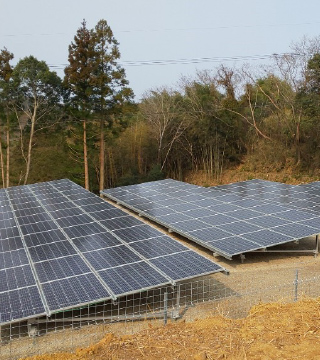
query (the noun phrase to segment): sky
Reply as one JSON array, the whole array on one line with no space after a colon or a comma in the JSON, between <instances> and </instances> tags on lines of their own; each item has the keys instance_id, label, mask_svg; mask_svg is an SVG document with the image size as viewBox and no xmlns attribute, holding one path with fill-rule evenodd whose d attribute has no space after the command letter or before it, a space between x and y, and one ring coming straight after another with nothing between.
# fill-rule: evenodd
<instances>
[{"instance_id":1,"label":"sky","mask_svg":"<svg viewBox=\"0 0 320 360\"><path fill-rule=\"evenodd\" d=\"M68 64L68 47L81 24L82 20L86 20L88 28L93 28L100 19L106 19L118 41L121 54L121 64L125 68L128 81L136 96L137 102L148 90L163 87L175 87L183 75L194 79L198 70L214 70L220 63L231 67L251 63L258 65L268 61L266 57L275 53L279 54L290 52L292 43L301 41L304 36L312 38L320 35L320 0L314 0L222 0L83 0L0 0L0 49L6 48L15 55L13 65L26 56L33 55L39 60L43 60L63 78L63 68Z\"/></svg>"}]
</instances>

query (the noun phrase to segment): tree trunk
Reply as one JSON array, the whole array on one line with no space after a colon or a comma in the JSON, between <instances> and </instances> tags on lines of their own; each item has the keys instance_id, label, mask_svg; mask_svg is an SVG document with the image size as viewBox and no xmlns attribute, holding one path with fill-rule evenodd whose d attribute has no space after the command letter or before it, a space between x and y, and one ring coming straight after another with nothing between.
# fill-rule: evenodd
<instances>
[{"instance_id":1,"label":"tree trunk","mask_svg":"<svg viewBox=\"0 0 320 360\"><path fill-rule=\"evenodd\" d=\"M139 132L138 137L139 137L138 144L137 155L138 167L138 171L140 175L144 174L143 164L142 153L142 136L141 132ZM136 128L137 130L137 125Z\"/></svg>"},{"instance_id":2,"label":"tree trunk","mask_svg":"<svg viewBox=\"0 0 320 360\"><path fill-rule=\"evenodd\" d=\"M113 154L111 149L109 147L108 151L109 157L109 170L108 174L109 178L109 184L112 188L115 184L116 180L116 170L114 164Z\"/></svg>"},{"instance_id":3,"label":"tree trunk","mask_svg":"<svg viewBox=\"0 0 320 360\"><path fill-rule=\"evenodd\" d=\"M84 160L84 166L85 184L85 189L89 190L89 178L88 163L87 144L87 139L86 126L86 122L84 119L83 124L83 142Z\"/></svg>"},{"instance_id":4,"label":"tree trunk","mask_svg":"<svg viewBox=\"0 0 320 360\"><path fill-rule=\"evenodd\" d=\"M7 129L6 140L7 144L6 155L6 187L9 187L10 185L10 134L9 121L9 117L7 114Z\"/></svg>"},{"instance_id":5,"label":"tree trunk","mask_svg":"<svg viewBox=\"0 0 320 360\"><path fill-rule=\"evenodd\" d=\"M298 122L297 121L296 130L295 139L296 157L296 164L300 164L301 159L300 142L300 118Z\"/></svg>"},{"instance_id":6,"label":"tree trunk","mask_svg":"<svg viewBox=\"0 0 320 360\"><path fill-rule=\"evenodd\" d=\"M0 165L1 171L2 183L2 187L5 188L5 182L4 165L3 152L2 148L2 144L1 133L0 135Z\"/></svg>"},{"instance_id":7,"label":"tree trunk","mask_svg":"<svg viewBox=\"0 0 320 360\"><path fill-rule=\"evenodd\" d=\"M35 127L36 116L37 110L37 106L35 105L33 114L31 118L31 128L29 140L27 157L26 172L24 180L24 186L27 183L30 171L31 160L32 148L33 139Z\"/></svg>"},{"instance_id":8,"label":"tree trunk","mask_svg":"<svg viewBox=\"0 0 320 360\"><path fill-rule=\"evenodd\" d=\"M104 132L104 119L101 119L100 122L100 152L99 156L100 168L99 176L100 174L99 183L99 190L104 190L105 180L105 151Z\"/></svg>"}]
</instances>

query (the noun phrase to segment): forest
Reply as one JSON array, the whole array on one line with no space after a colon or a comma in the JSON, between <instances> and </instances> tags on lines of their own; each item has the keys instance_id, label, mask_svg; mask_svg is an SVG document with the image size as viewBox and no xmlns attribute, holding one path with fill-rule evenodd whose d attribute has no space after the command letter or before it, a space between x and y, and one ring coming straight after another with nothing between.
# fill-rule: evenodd
<instances>
[{"instance_id":1,"label":"forest","mask_svg":"<svg viewBox=\"0 0 320 360\"><path fill-rule=\"evenodd\" d=\"M68 178L94 192L110 187L160 179L167 177L183 180L197 173L215 183L220 183L226 171L231 170L238 172L249 169L253 175L257 172L261 173L292 172L298 182L303 173L316 178L320 175L320 38L305 38L291 45L291 52L273 56L267 65L232 67L222 64L217 67L198 72L193 78L183 76L173 88L168 86L147 90L140 101L136 102L124 69L118 64L121 57L118 43L106 20L100 20L93 29L88 29L84 19L68 49L68 62L62 79L44 62L31 55L21 59L13 66L14 54L4 47L0 52L0 187L5 187L63 178Z\"/></svg>"}]
</instances>

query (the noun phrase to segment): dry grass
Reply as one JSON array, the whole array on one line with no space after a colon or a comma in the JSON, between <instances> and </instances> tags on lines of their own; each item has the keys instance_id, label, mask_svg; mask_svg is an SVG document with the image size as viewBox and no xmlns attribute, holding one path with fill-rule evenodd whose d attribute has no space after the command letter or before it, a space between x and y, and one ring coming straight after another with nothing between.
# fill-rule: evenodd
<instances>
[{"instance_id":1,"label":"dry grass","mask_svg":"<svg viewBox=\"0 0 320 360\"><path fill-rule=\"evenodd\" d=\"M320 180L319 175L299 174L293 172L288 169L284 169L280 171L275 171L275 170L266 172L264 171L252 171L241 166L235 169L225 170L220 178L216 179L212 176L204 172L199 171L196 173L190 173L186 176L185 181L191 183L196 184L202 186L212 186L224 184L234 183L236 182L254 179L261 179L291 184L296 185L303 183L307 183Z\"/></svg>"},{"instance_id":2,"label":"dry grass","mask_svg":"<svg viewBox=\"0 0 320 360\"><path fill-rule=\"evenodd\" d=\"M28 360L77 360L155 359L241 359L320 359L320 300L305 299L295 303L287 304L278 303L262 304L253 307L246 318L238 320L224 318L223 316L217 316L188 323L183 322L156 328L151 327L134 335L126 336L118 336L108 333L101 341L94 345L83 349L78 349L73 353L59 353L28 358Z\"/></svg>"}]
</instances>

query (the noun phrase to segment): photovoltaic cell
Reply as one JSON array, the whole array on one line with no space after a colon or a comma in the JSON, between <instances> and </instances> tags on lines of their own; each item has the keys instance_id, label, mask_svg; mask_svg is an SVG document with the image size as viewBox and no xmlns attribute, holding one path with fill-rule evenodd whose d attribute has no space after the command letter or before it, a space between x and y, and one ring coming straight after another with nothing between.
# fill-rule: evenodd
<instances>
[{"instance_id":1,"label":"photovoltaic cell","mask_svg":"<svg viewBox=\"0 0 320 360\"><path fill-rule=\"evenodd\" d=\"M9 252L14 250L23 249L23 245L22 241L20 237L14 237L16 238L0 239L0 253L5 252Z\"/></svg>"},{"instance_id":2,"label":"photovoltaic cell","mask_svg":"<svg viewBox=\"0 0 320 360\"><path fill-rule=\"evenodd\" d=\"M281 233L268 229L264 229L255 232L249 233L242 235L242 237L250 241L252 241L260 245L260 248L266 247L287 242L291 240L292 241L291 237Z\"/></svg>"},{"instance_id":3,"label":"photovoltaic cell","mask_svg":"<svg viewBox=\"0 0 320 360\"><path fill-rule=\"evenodd\" d=\"M198 239L204 243L216 240L218 240L232 237L232 233L230 233L221 229L219 229L216 227L207 227L207 228L189 232L188 234L193 238L194 238Z\"/></svg>"},{"instance_id":4,"label":"photovoltaic cell","mask_svg":"<svg viewBox=\"0 0 320 360\"><path fill-rule=\"evenodd\" d=\"M145 261L140 262L126 265L118 267L100 271L99 274L105 282L115 294L124 294L136 291L142 288L146 289L154 287L160 285L169 283L168 279L160 273Z\"/></svg>"},{"instance_id":5,"label":"photovoltaic cell","mask_svg":"<svg viewBox=\"0 0 320 360\"><path fill-rule=\"evenodd\" d=\"M85 257L95 270L99 271L100 270L114 267L141 261L141 258L135 253L129 249L124 245L108 248L93 251L85 253Z\"/></svg>"},{"instance_id":6,"label":"photovoltaic cell","mask_svg":"<svg viewBox=\"0 0 320 360\"><path fill-rule=\"evenodd\" d=\"M192 219L193 218L182 213L174 213L172 214L159 216L157 217L160 221L168 224L172 224L183 221Z\"/></svg>"},{"instance_id":7,"label":"photovoltaic cell","mask_svg":"<svg viewBox=\"0 0 320 360\"><path fill-rule=\"evenodd\" d=\"M118 236L124 241L128 243L136 241L143 240L151 238L158 237L163 235L163 233L145 224L137 226L127 229L129 228L116 230L115 229L114 234Z\"/></svg>"},{"instance_id":8,"label":"photovoltaic cell","mask_svg":"<svg viewBox=\"0 0 320 360\"><path fill-rule=\"evenodd\" d=\"M301 223L304 225L306 225L316 229L320 226L320 217L314 217L314 218L306 220L299 221L297 222L298 224Z\"/></svg>"},{"instance_id":9,"label":"photovoltaic cell","mask_svg":"<svg viewBox=\"0 0 320 360\"><path fill-rule=\"evenodd\" d=\"M235 254L242 254L242 253L247 251L251 251L255 249L260 249L262 244L259 244L239 236L232 236L232 237L209 242L208 243L214 250L215 248L218 250L225 253L226 254L234 253ZM253 237L254 240L257 237Z\"/></svg>"},{"instance_id":10,"label":"photovoltaic cell","mask_svg":"<svg viewBox=\"0 0 320 360\"><path fill-rule=\"evenodd\" d=\"M149 261L160 269L167 275L177 281L190 278L195 276L199 276L216 271L218 270L218 266L211 261L192 251L188 251L186 252L173 254L160 257L151 260Z\"/></svg>"},{"instance_id":11,"label":"photovoltaic cell","mask_svg":"<svg viewBox=\"0 0 320 360\"><path fill-rule=\"evenodd\" d=\"M52 221L48 221L44 222L41 222L28 224L24 225L20 225L20 228L23 235L26 235L36 233L43 233L52 230L58 230L58 226ZM18 230L17 233L18 235Z\"/></svg>"},{"instance_id":12,"label":"photovoltaic cell","mask_svg":"<svg viewBox=\"0 0 320 360\"><path fill-rule=\"evenodd\" d=\"M233 211L232 213L228 213L229 215L225 214L217 214L210 216L206 216L202 218L201 219L202 222L211 226L215 226L220 225L229 224L238 220L232 216L228 216L231 215L233 215Z\"/></svg>"},{"instance_id":13,"label":"photovoltaic cell","mask_svg":"<svg viewBox=\"0 0 320 360\"><path fill-rule=\"evenodd\" d=\"M292 224L288 225L284 225L276 227L273 230L292 237L294 239L299 239L313 235L314 235L318 234L319 230L303 224Z\"/></svg>"},{"instance_id":14,"label":"photovoltaic cell","mask_svg":"<svg viewBox=\"0 0 320 360\"><path fill-rule=\"evenodd\" d=\"M29 248L29 251L32 261L36 262L53 259L77 254L76 250L74 248L70 243L69 241L65 240L66 241L61 241L48 244L41 245L32 247Z\"/></svg>"},{"instance_id":15,"label":"photovoltaic cell","mask_svg":"<svg viewBox=\"0 0 320 360\"><path fill-rule=\"evenodd\" d=\"M67 238L63 233L61 230L52 230L43 233L39 233L29 234L24 235L24 240L27 246L29 247L46 244L50 243L57 242L64 240L67 240Z\"/></svg>"},{"instance_id":16,"label":"photovoltaic cell","mask_svg":"<svg viewBox=\"0 0 320 360\"><path fill-rule=\"evenodd\" d=\"M217 228L228 232L231 234L235 235L239 235L261 230L261 227L253 224L251 224L245 221L235 221L235 222L217 226Z\"/></svg>"},{"instance_id":17,"label":"photovoltaic cell","mask_svg":"<svg viewBox=\"0 0 320 360\"><path fill-rule=\"evenodd\" d=\"M35 280L30 265L19 266L2 270L0 270L0 276L1 280L0 285L0 293L7 291L25 287L36 285Z\"/></svg>"},{"instance_id":18,"label":"photovoltaic cell","mask_svg":"<svg viewBox=\"0 0 320 360\"><path fill-rule=\"evenodd\" d=\"M163 236L159 237L135 242L131 244L131 247L141 254L147 259L148 259L180 252L188 251L183 245L176 241L172 241L172 239L167 236Z\"/></svg>"},{"instance_id":19,"label":"photovoltaic cell","mask_svg":"<svg viewBox=\"0 0 320 360\"><path fill-rule=\"evenodd\" d=\"M5 239L14 238L20 236L18 228L15 225L14 227L8 228L0 228L0 239Z\"/></svg>"},{"instance_id":20,"label":"photovoltaic cell","mask_svg":"<svg viewBox=\"0 0 320 360\"><path fill-rule=\"evenodd\" d=\"M5 268L15 267L23 265L29 264L29 262L26 253L24 249L17 249L19 250L8 251L0 253L0 269L7 269Z\"/></svg>"},{"instance_id":21,"label":"photovoltaic cell","mask_svg":"<svg viewBox=\"0 0 320 360\"><path fill-rule=\"evenodd\" d=\"M203 222L199 220L187 220L189 221L185 221L174 223L172 227L175 228L176 228L184 232L188 232L196 230L210 227L210 225Z\"/></svg>"},{"instance_id":22,"label":"photovoltaic cell","mask_svg":"<svg viewBox=\"0 0 320 360\"><path fill-rule=\"evenodd\" d=\"M37 287L35 286L28 287L0 293L0 323L12 322L18 319L25 319L30 317L37 316L45 315L45 309L41 299L41 297Z\"/></svg>"},{"instance_id":23,"label":"photovoltaic cell","mask_svg":"<svg viewBox=\"0 0 320 360\"><path fill-rule=\"evenodd\" d=\"M120 240L110 233L106 232L103 233L95 234L77 238L73 240L73 242L78 249L82 252L86 252L99 249L106 248L122 244Z\"/></svg>"},{"instance_id":24,"label":"photovoltaic cell","mask_svg":"<svg viewBox=\"0 0 320 360\"><path fill-rule=\"evenodd\" d=\"M110 295L93 273L83 275L67 278L61 280L44 283L42 286L44 292L46 296L49 307L52 311L58 310L62 308L66 308L92 302L93 299L97 301L110 298Z\"/></svg>"},{"instance_id":25,"label":"photovoltaic cell","mask_svg":"<svg viewBox=\"0 0 320 360\"><path fill-rule=\"evenodd\" d=\"M106 220L101 220L101 224L102 224L107 228L110 230L122 229L139 225L141 225L141 221L129 215L128 215L120 217Z\"/></svg>"},{"instance_id":26,"label":"photovoltaic cell","mask_svg":"<svg viewBox=\"0 0 320 360\"><path fill-rule=\"evenodd\" d=\"M78 238L79 237L84 236L101 233L105 231L103 227L96 223L89 223L91 224L78 225L66 228L64 228L64 231L70 239Z\"/></svg>"},{"instance_id":27,"label":"photovoltaic cell","mask_svg":"<svg viewBox=\"0 0 320 360\"><path fill-rule=\"evenodd\" d=\"M40 222L50 221L51 220L49 215L45 213L40 213L38 214L34 214L23 216L18 217L17 220L19 225L25 225L32 224Z\"/></svg>"},{"instance_id":28,"label":"photovoltaic cell","mask_svg":"<svg viewBox=\"0 0 320 360\"><path fill-rule=\"evenodd\" d=\"M92 218L87 215L83 214L81 214L79 215L69 216L57 219L56 221L62 228L69 227L77 225L81 225L86 224L93 222Z\"/></svg>"},{"instance_id":29,"label":"photovoltaic cell","mask_svg":"<svg viewBox=\"0 0 320 360\"><path fill-rule=\"evenodd\" d=\"M263 215L265 216L261 216L245 220L249 223L260 226L264 228L272 228L277 226L284 225L288 224L289 225L293 223L291 222L282 218L270 215Z\"/></svg>"},{"instance_id":30,"label":"photovoltaic cell","mask_svg":"<svg viewBox=\"0 0 320 360\"><path fill-rule=\"evenodd\" d=\"M77 275L90 272L89 268L79 255L75 255L39 262L35 263L35 268L40 281L42 283L54 280L66 278Z\"/></svg>"}]
</instances>

